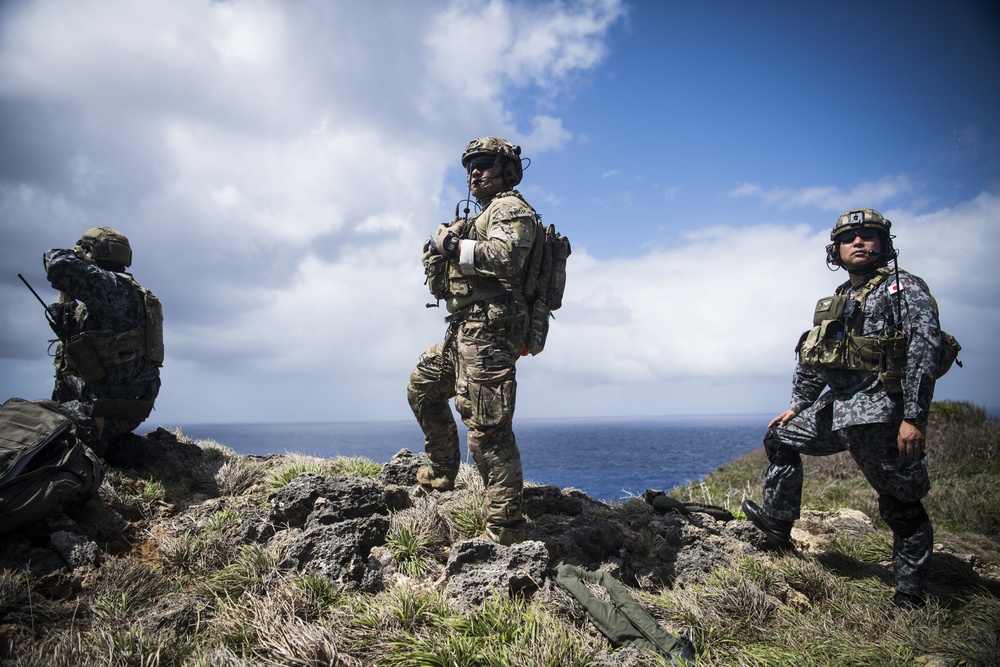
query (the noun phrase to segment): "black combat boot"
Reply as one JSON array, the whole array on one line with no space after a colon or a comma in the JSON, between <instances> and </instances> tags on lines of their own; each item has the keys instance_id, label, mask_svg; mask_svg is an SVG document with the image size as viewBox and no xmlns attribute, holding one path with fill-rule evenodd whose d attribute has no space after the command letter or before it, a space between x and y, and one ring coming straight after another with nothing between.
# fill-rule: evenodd
<instances>
[{"instance_id":1,"label":"black combat boot","mask_svg":"<svg viewBox=\"0 0 1000 667\"><path fill-rule=\"evenodd\" d=\"M764 513L762 508L749 499L744 499L740 507L749 520L762 531L770 542L781 549L794 549L791 537L791 529L794 521L772 518Z\"/></svg>"},{"instance_id":2,"label":"black combat boot","mask_svg":"<svg viewBox=\"0 0 1000 667\"><path fill-rule=\"evenodd\" d=\"M926 605L926 599L923 595L907 593L901 591L897 591L892 600L892 604L895 608L903 610L911 610L921 608Z\"/></svg>"}]
</instances>

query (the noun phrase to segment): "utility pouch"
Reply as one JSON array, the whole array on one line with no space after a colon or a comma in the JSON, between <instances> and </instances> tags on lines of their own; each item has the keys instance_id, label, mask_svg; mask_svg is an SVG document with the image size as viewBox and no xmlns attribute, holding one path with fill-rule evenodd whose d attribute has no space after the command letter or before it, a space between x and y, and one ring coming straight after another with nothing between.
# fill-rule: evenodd
<instances>
[{"instance_id":1,"label":"utility pouch","mask_svg":"<svg viewBox=\"0 0 1000 667\"><path fill-rule=\"evenodd\" d=\"M838 295L836 296L824 297L817 302L814 313L813 322L813 326L819 326L826 320L840 320L843 310L845 299L845 295Z\"/></svg>"},{"instance_id":2,"label":"utility pouch","mask_svg":"<svg viewBox=\"0 0 1000 667\"><path fill-rule=\"evenodd\" d=\"M803 333L796 348L800 363L803 367L813 369L847 369L847 349L845 328L843 322L836 320L827 320Z\"/></svg>"},{"instance_id":3,"label":"utility pouch","mask_svg":"<svg viewBox=\"0 0 1000 667\"><path fill-rule=\"evenodd\" d=\"M881 353L879 361L879 378L888 394L897 394L902 393L902 381L906 357L908 337L905 332L898 332L887 336L881 337L876 340Z\"/></svg>"},{"instance_id":4,"label":"utility pouch","mask_svg":"<svg viewBox=\"0 0 1000 667\"><path fill-rule=\"evenodd\" d=\"M424 263L426 279L426 283L432 296L439 300L444 299L447 295L448 280L447 269L447 259L440 255L431 255Z\"/></svg>"},{"instance_id":5,"label":"utility pouch","mask_svg":"<svg viewBox=\"0 0 1000 667\"><path fill-rule=\"evenodd\" d=\"M957 357L962 348L954 336L941 330L941 344L938 368L935 378L940 378L949 371L953 364L957 363L960 368L963 365L961 361L957 361Z\"/></svg>"},{"instance_id":6,"label":"utility pouch","mask_svg":"<svg viewBox=\"0 0 1000 667\"><path fill-rule=\"evenodd\" d=\"M530 316L527 335L525 345L525 349L532 355L537 355L543 350L546 341L549 328L549 322L551 318L551 309L540 299L534 302L530 308Z\"/></svg>"},{"instance_id":7,"label":"utility pouch","mask_svg":"<svg viewBox=\"0 0 1000 667\"><path fill-rule=\"evenodd\" d=\"M60 371L69 374L78 376L88 383L100 382L106 375L106 370L101 362L99 354L92 344L91 338L85 335L78 335L64 345Z\"/></svg>"}]
</instances>

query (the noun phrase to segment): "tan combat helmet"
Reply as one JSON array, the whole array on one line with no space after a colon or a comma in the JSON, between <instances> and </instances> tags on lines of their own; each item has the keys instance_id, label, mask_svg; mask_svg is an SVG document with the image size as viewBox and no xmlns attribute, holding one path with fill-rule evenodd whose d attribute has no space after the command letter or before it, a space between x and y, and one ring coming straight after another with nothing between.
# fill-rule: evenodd
<instances>
[{"instance_id":1,"label":"tan combat helmet","mask_svg":"<svg viewBox=\"0 0 1000 667\"><path fill-rule=\"evenodd\" d=\"M520 182L523 176L523 170L521 154L521 147L512 144L507 140L497 137L483 137L471 141L462 153L461 160L462 166L468 169L471 161L478 156L499 156L503 169L502 178L504 186L510 188L516 187Z\"/></svg>"},{"instance_id":2,"label":"tan combat helmet","mask_svg":"<svg viewBox=\"0 0 1000 667\"><path fill-rule=\"evenodd\" d=\"M111 264L127 268L132 264L132 252L128 239L120 232L108 227L95 227L87 230L76 244L75 250L85 253L93 262Z\"/></svg>"},{"instance_id":3,"label":"tan combat helmet","mask_svg":"<svg viewBox=\"0 0 1000 667\"><path fill-rule=\"evenodd\" d=\"M839 249L840 242L836 239L842 232L863 229L874 229L880 234L881 250L879 261L879 266L883 265L897 256L892 243L893 236L890 234L891 222L876 210L869 208L863 208L848 211L839 216L830 234L831 244L826 246L827 258L827 263L832 266L838 267L842 266Z\"/></svg>"}]
</instances>

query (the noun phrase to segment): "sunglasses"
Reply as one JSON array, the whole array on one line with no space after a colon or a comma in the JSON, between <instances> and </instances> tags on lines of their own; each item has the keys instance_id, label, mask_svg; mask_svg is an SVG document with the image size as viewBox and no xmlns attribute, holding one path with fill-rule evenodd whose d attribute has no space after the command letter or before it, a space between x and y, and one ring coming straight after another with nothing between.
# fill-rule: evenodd
<instances>
[{"instance_id":1,"label":"sunglasses","mask_svg":"<svg viewBox=\"0 0 1000 667\"><path fill-rule=\"evenodd\" d=\"M869 241L878 237L878 233L876 230L868 229L860 229L846 231L837 235L835 240L839 243L852 243L858 236L864 241Z\"/></svg>"},{"instance_id":2,"label":"sunglasses","mask_svg":"<svg viewBox=\"0 0 1000 667\"><path fill-rule=\"evenodd\" d=\"M469 171L475 170L484 171L491 168L495 163L495 157L482 157L471 160L468 166Z\"/></svg>"}]
</instances>

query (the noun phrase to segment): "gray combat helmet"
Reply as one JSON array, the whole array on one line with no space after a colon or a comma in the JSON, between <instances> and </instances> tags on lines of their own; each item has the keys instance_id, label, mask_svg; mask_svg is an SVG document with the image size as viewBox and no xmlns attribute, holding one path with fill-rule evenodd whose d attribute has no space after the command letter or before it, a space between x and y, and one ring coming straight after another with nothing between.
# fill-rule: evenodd
<instances>
[{"instance_id":1,"label":"gray combat helmet","mask_svg":"<svg viewBox=\"0 0 1000 667\"><path fill-rule=\"evenodd\" d=\"M842 267L840 257L838 235L844 232L862 229L874 229L879 233L881 244L881 251L879 259L879 266L883 265L897 256L892 243L892 235L890 234L891 222L876 210L869 208L863 208L848 211L839 216L830 234L831 244L826 246L827 258L827 263L836 267Z\"/></svg>"},{"instance_id":2,"label":"gray combat helmet","mask_svg":"<svg viewBox=\"0 0 1000 667\"><path fill-rule=\"evenodd\" d=\"M132 261L132 251L127 237L120 232L108 227L95 227L87 230L76 244L75 250L84 253L97 264L106 264L126 268L130 266Z\"/></svg>"},{"instance_id":3,"label":"gray combat helmet","mask_svg":"<svg viewBox=\"0 0 1000 667\"><path fill-rule=\"evenodd\" d=\"M471 141L463 152L461 158L462 165L468 170L470 162L478 156L498 156L501 160L501 164L503 169L502 178L505 187L512 188L519 184L523 176L523 169L521 157L521 147L512 144L507 140L497 137L483 137Z\"/></svg>"}]
</instances>

